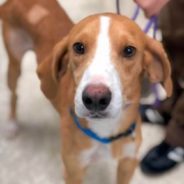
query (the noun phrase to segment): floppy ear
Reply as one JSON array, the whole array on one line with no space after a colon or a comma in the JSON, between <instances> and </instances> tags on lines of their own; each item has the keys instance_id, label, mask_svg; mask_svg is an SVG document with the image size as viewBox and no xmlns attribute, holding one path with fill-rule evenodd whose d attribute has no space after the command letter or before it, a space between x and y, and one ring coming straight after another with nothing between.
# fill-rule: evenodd
<instances>
[{"instance_id":1,"label":"floppy ear","mask_svg":"<svg viewBox=\"0 0 184 184\"><path fill-rule=\"evenodd\" d=\"M41 81L41 88L43 92L46 96L47 98L52 99L56 96L57 92L58 84L60 77L62 77L66 71L67 69L68 62L67 49L68 38L66 36L64 39L55 46L50 56L46 58L43 62L41 62L37 69L37 73Z\"/></svg>"},{"instance_id":2,"label":"floppy ear","mask_svg":"<svg viewBox=\"0 0 184 184\"><path fill-rule=\"evenodd\" d=\"M147 74L150 81L150 82L155 83L161 82L161 83L165 89L168 97L172 95L172 89L171 70L171 66L166 53L161 43L151 38L147 37L146 44L146 48L144 62L144 68Z\"/></svg>"}]
</instances>

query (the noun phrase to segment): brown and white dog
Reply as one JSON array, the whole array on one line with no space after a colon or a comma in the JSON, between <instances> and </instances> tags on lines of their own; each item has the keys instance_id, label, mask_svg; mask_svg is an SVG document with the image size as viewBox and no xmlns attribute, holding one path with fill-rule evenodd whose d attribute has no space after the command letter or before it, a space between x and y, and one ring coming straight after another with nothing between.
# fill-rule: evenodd
<instances>
[{"instance_id":1,"label":"brown and white dog","mask_svg":"<svg viewBox=\"0 0 184 184\"><path fill-rule=\"evenodd\" d=\"M16 107L17 97L16 93L17 81L21 73L21 61L26 51L31 50L35 51L38 63L44 60L44 59L53 48L57 42L65 36L73 26L72 22L57 2L56 0L7 0L0 8L0 17L3 22L2 24L3 28L3 36L9 59L8 72L8 85L11 91L11 108L9 120L8 128L11 134L16 132L18 127L16 113Z\"/></svg>"},{"instance_id":2,"label":"brown and white dog","mask_svg":"<svg viewBox=\"0 0 184 184\"><path fill-rule=\"evenodd\" d=\"M141 121L139 113L139 104L141 93L141 82L145 73L152 83L161 82L169 97L171 95L172 85L170 77L171 73L170 65L166 54L161 44L145 35L135 23L126 17L108 13L89 16L74 26L68 35L61 41L57 45L49 56L39 66L37 71L41 81L41 88L48 99L54 104L61 116L62 156L65 165L66 181L67 184L81 184L87 167L92 163L102 160L115 160L118 162L117 171L117 184L128 184L132 176L134 170L137 164L137 152L141 142ZM112 143L106 144L94 139L94 136L85 135L85 129L92 131L99 138L112 138L116 139ZM133 121L137 125L129 131ZM124 136L118 136L124 133Z\"/></svg>"}]
</instances>

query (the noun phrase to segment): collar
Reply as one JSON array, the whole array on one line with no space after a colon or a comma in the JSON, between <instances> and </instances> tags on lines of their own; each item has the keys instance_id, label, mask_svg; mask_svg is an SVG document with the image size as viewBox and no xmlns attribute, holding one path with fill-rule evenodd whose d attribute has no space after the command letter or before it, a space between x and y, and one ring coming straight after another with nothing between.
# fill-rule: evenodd
<instances>
[{"instance_id":1,"label":"collar","mask_svg":"<svg viewBox=\"0 0 184 184\"><path fill-rule=\"evenodd\" d=\"M96 134L96 133L91 130L92 129L82 127L78 118L73 111L74 110L70 110L70 114L72 117L73 121L80 130L87 136L103 144L108 144L119 139L123 137L126 137L130 135L135 131L136 127L136 123L134 121L127 130L118 134L115 136L105 137L101 137Z\"/></svg>"}]
</instances>

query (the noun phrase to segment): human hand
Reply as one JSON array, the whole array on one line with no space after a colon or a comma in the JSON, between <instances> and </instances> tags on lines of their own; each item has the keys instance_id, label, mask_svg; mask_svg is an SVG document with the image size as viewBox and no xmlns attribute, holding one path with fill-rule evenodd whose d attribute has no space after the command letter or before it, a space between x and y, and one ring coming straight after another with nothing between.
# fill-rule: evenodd
<instances>
[{"instance_id":1,"label":"human hand","mask_svg":"<svg viewBox=\"0 0 184 184\"><path fill-rule=\"evenodd\" d=\"M144 11L145 15L148 17L155 16L153 15L158 15L163 7L171 0L134 0Z\"/></svg>"}]
</instances>

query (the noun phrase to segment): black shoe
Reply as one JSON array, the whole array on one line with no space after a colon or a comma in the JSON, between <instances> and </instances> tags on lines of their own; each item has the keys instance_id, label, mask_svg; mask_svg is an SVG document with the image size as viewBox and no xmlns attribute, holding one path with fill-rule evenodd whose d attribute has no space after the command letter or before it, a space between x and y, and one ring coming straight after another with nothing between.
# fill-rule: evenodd
<instances>
[{"instance_id":1,"label":"black shoe","mask_svg":"<svg viewBox=\"0 0 184 184\"><path fill-rule=\"evenodd\" d=\"M184 148L180 147L174 147L163 141L162 143L157 146L152 148L143 159L141 162L140 166L142 171L146 174L161 174L173 168L180 163L184 161Z\"/></svg>"},{"instance_id":2,"label":"black shoe","mask_svg":"<svg viewBox=\"0 0 184 184\"><path fill-rule=\"evenodd\" d=\"M167 125L169 121L171 118L170 114L166 113L161 113L156 109L154 108L150 105L141 105L140 110L141 115L142 119L143 122L157 124L163 125Z\"/></svg>"}]
</instances>

